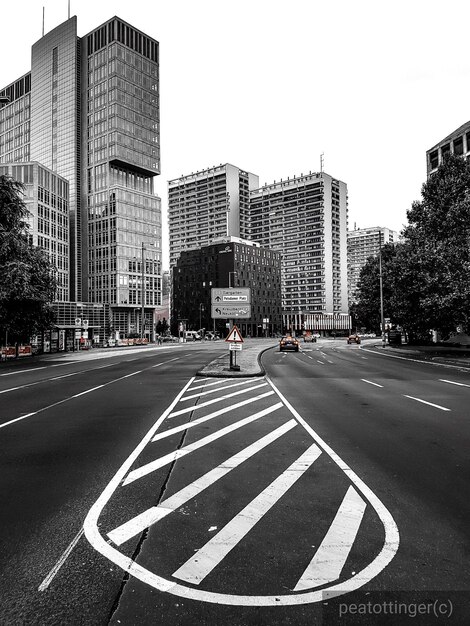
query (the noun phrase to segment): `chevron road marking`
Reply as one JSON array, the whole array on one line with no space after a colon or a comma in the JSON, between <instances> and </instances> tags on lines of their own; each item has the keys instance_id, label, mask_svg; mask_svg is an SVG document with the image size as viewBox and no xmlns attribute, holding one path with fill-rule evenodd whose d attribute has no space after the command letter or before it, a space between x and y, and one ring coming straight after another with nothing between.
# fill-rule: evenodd
<instances>
[{"instance_id":1,"label":"chevron road marking","mask_svg":"<svg viewBox=\"0 0 470 626\"><path fill-rule=\"evenodd\" d=\"M172 496L108 533L108 537L116 544L120 545L141 532L185 504L189 500L196 496L261 450L282 436L296 426L297 422L292 419L283 425L223 462L218 466Z\"/></svg>"},{"instance_id":2,"label":"chevron road marking","mask_svg":"<svg viewBox=\"0 0 470 626\"><path fill-rule=\"evenodd\" d=\"M282 407L282 402L276 404L232 424L187 446L168 454L137 469L129 473L122 485L126 485L194 451L201 448L226 435L273 412Z\"/></svg>"},{"instance_id":3,"label":"chevron road marking","mask_svg":"<svg viewBox=\"0 0 470 626\"><path fill-rule=\"evenodd\" d=\"M287 469L279 476L219 532L176 571L172 573L174 577L198 585L244 537L294 484L302 477L305 472L318 458L322 454L315 442Z\"/></svg>"},{"instance_id":4,"label":"chevron road marking","mask_svg":"<svg viewBox=\"0 0 470 626\"><path fill-rule=\"evenodd\" d=\"M349 488L328 531L310 563L294 588L294 591L305 590L332 582L338 579L354 542L366 508L366 504L353 487Z\"/></svg>"}]
</instances>

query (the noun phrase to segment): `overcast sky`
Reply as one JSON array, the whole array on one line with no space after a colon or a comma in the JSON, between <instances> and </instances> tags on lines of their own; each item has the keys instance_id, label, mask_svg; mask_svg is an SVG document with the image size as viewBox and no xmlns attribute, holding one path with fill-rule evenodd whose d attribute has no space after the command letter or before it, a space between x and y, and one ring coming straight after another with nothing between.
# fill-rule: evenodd
<instances>
[{"instance_id":1,"label":"overcast sky","mask_svg":"<svg viewBox=\"0 0 470 626\"><path fill-rule=\"evenodd\" d=\"M406 210L417 200L426 177L425 151L470 118L470 65L469 42L470 2L463 0L393 0L282 0L70 0L71 14L78 17L78 36L82 36L116 14L160 42L161 174L155 182L156 193L162 198L164 266L168 266L167 225L167 180L226 162L259 175L261 184L320 170L320 153L324 153L324 171L347 184L349 197L349 228L383 225L399 231L406 222ZM42 35L42 9L45 5L45 33L67 19L68 0L19 0L1 3L0 82L1 88L30 70L30 48Z\"/></svg>"}]
</instances>

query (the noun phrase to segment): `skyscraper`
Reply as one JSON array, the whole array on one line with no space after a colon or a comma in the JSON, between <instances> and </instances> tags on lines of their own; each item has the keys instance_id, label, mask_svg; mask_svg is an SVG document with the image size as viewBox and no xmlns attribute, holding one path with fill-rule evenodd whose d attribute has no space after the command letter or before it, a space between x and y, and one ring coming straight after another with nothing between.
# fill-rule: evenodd
<instances>
[{"instance_id":1,"label":"skyscraper","mask_svg":"<svg viewBox=\"0 0 470 626\"><path fill-rule=\"evenodd\" d=\"M117 17L111 19L83 37L77 37L77 18L73 17L43 36L32 48L32 66L30 72L2 90L0 95L9 96L10 102L0 110L0 163L35 161L69 181L70 259L70 299L110 303L114 329L123 335L133 331L142 333L140 307L145 298L148 337L153 326L154 307L161 303L161 202L153 192L153 178L160 173L159 95L159 43Z\"/></svg>"},{"instance_id":2,"label":"skyscraper","mask_svg":"<svg viewBox=\"0 0 470 626\"><path fill-rule=\"evenodd\" d=\"M349 328L347 296L347 269L346 246L347 222L347 185L325 173L321 172L285 180L264 186L250 193L250 222L240 236L259 243L265 248L282 252L282 306L284 326L298 332L302 330L345 330Z\"/></svg>"},{"instance_id":3,"label":"skyscraper","mask_svg":"<svg viewBox=\"0 0 470 626\"><path fill-rule=\"evenodd\" d=\"M170 267L174 266L182 251L193 249L207 245L213 240L222 237L241 237L241 231L246 229L249 217L249 191L258 187L259 177L229 164L217 166L169 181L169 203Z\"/></svg>"}]
</instances>

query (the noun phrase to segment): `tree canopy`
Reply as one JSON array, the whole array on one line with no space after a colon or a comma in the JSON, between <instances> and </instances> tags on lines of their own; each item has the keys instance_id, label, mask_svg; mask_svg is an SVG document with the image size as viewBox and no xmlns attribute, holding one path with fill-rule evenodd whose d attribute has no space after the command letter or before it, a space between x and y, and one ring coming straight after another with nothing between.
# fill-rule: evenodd
<instances>
[{"instance_id":1,"label":"tree canopy","mask_svg":"<svg viewBox=\"0 0 470 626\"><path fill-rule=\"evenodd\" d=\"M57 286L54 267L45 252L40 248L33 246L28 235L28 211L23 199L23 185L2 174L0 178L0 333L0 343L28 340L32 336L51 326L54 320L51 304L54 299Z\"/></svg>"},{"instance_id":2,"label":"tree canopy","mask_svg":"<svg viewBox=\"0 0 470 626\"><path fill-rule=\"evenodd\" d=\"M409 224L403 231L401 243L383 246L382 255L384 314L395 324L402 326L413 340L420 340L428 336L431 330L436 330L442 336L447 336L458 327L468 330L470 325L470 164L460 157L449 154L436 172L423 184L421 201L415 201L407 213ZM379 258L370 258L361 272L358 292L359 300L353 311L359 321L369 328L380 329Z\"/></svg>"}]
</instances>

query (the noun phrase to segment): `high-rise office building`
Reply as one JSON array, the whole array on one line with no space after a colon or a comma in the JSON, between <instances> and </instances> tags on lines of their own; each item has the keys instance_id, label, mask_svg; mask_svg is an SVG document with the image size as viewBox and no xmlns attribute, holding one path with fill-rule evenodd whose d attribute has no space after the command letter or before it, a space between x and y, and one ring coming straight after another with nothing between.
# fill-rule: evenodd
<instances>
[{"instance_id":1,"label":"high-rise office building","mask_svg":"<svg viewBox=\"0 0 470 626\"><path fill-rule=\"evenodd\" d=\"M250 193L249 222L240 236L259 243L266 248L281 252L282 258L282 309L284 326L292 331L313 330L319 331L344 330L349 329L349 321L347 297L347 266L346 247L347 225L347 185L325 173L321 172L284 180L256 189Z\"/></svg>"},{"instance_id":2,"label":"high-rise office building","mask_svg":"<svg viewBox=\"0 0 470 626\"><path fill-rule=\"evenodd\" d=\"M360 272L369 258L377 256L380 250L380 247L387 243L396 243L399 239L399 234L395 231L382 227L372 227L368 228L351 230L347 234L348 274L348 299L350 304L356 302L355 293L358 287Z\"/></svg>"},{"instance_id":3,"label":"high-rise office building","mask_svg":"<svg viewBox=\"0 0 470 626\"><path fill-rule=\"evenodd\" d=\"M69 236L68 181L36 162L21 163L0 165L0 175L8 176L23 184L23 200L28 211L28 235L32 244L41 248L45 251L56 268L57 288L56 300L60 302L69 301Z\"/></svg>"},{"instance_id":4,"label":"high-rise office building","mask_svg":"<svg viewBox=\"0 0 470 626\"><path fill-rule=\"evenodd\" d=\"M82 38L77 36L77 18L73 17L44 36L32 46L32 71L0 91L10 102L0 109L0 163L37 161L69 182L70 262L70 300L110 304L114 330L124 334L134 331L142 334L140 309L143 297L145 301L148 337L153 327L154 308L161 304L161 202L153 193L153 178L160 173L159 98L159 43L115 16Z\"/></svg>"},{"instance_id":5,"label":"high-rise office building","mask_svg":"<svg viewBox=\"0 0 470 626\"><path fill-rule=\"evenodd\" d=\"M470 120L440 141L426 152L427 174L428 176L434 172L442 162L446 154L450 153L470 159Z\"/></svg>"},{"instance_id":6,"label":"high-rise office building","mask_svg":"<svg viewBox=\"0 0 470 626\"><path fill-rule=\"evenodd\" d=\"M169 233L170 267L174 266L181 252L207 245L216 238L229 236L240 237L242 231L246 231L249 218L249 192L259 186L259 177L229 164L225 164L188 175L169 181Z\"/></svg>"}]
</instances>

